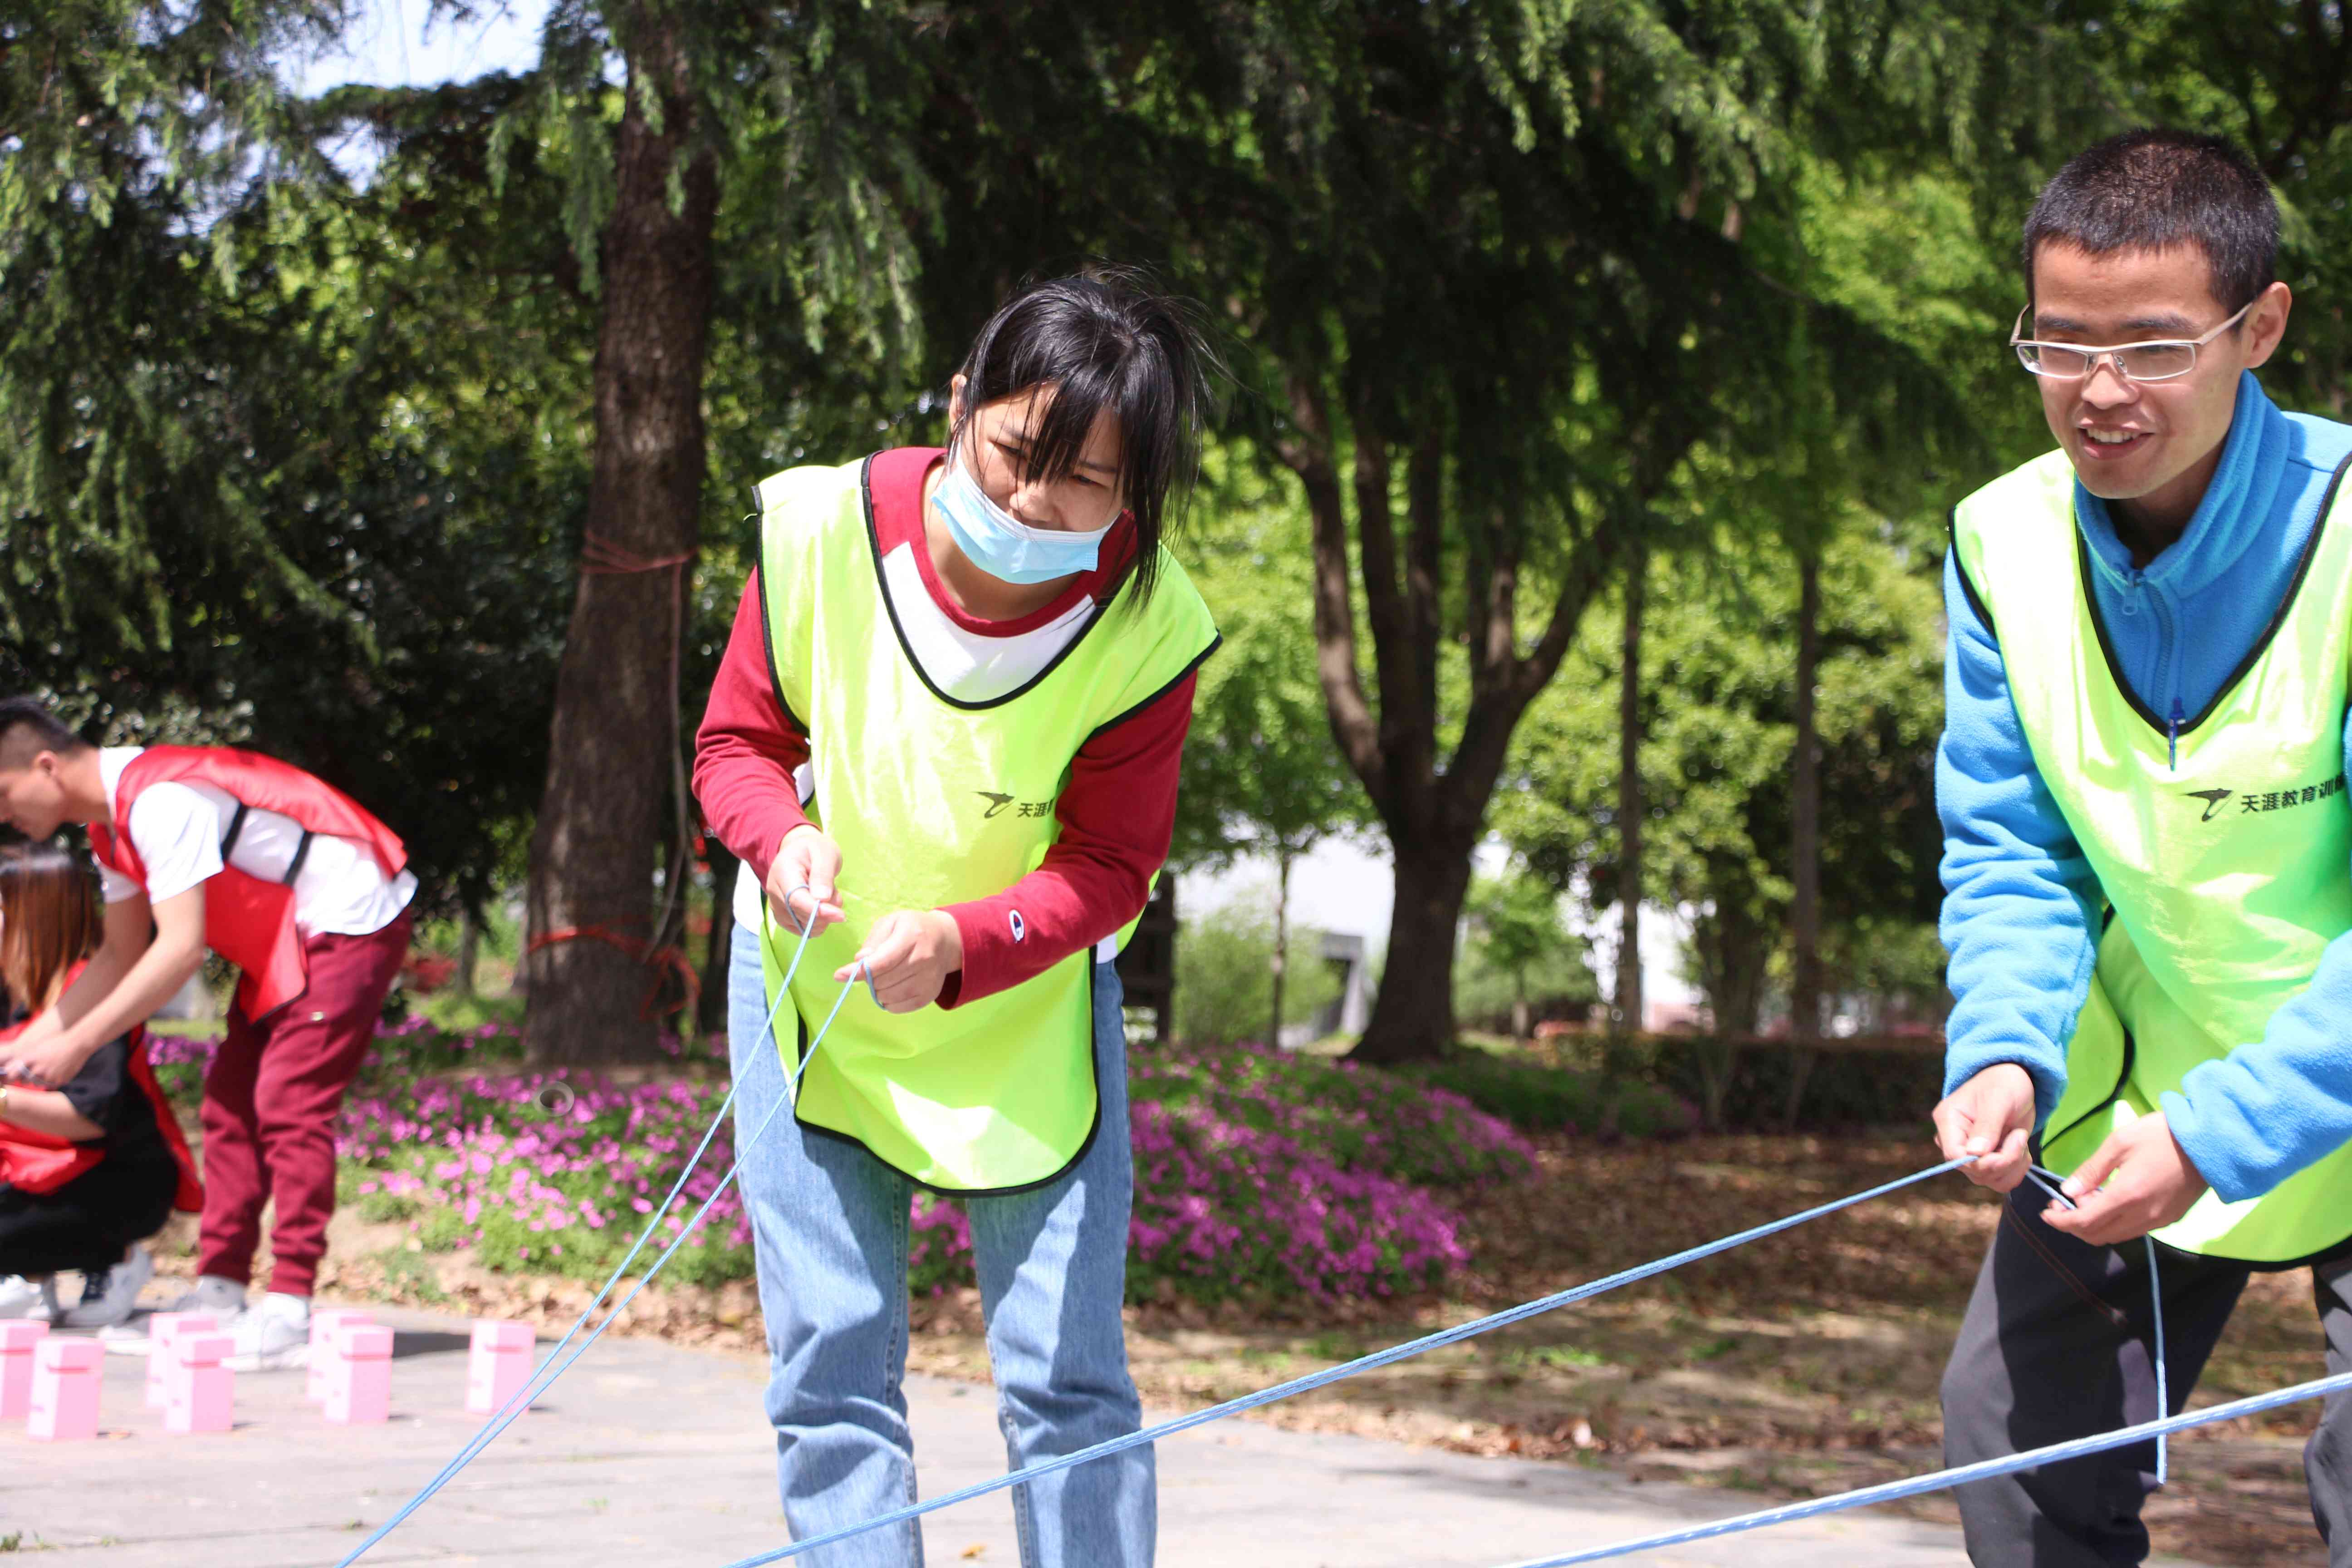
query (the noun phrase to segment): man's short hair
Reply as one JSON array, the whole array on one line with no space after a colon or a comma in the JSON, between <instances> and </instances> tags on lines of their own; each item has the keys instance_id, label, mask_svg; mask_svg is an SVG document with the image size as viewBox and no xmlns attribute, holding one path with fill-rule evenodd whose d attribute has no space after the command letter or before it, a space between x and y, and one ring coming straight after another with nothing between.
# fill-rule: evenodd
<instances>
[{"instance_id":1,"label":"man's short hair","mask_svg":"<svg viewBox=\"0 0 2352 1568\"><path fill-rule=\"evenodd\" d=\"M2281 221L2269 184L2250 156L2227 139L2175 129L2146 128L2119 134L2071 158L2042 189L2025 223L2022 258L2030 300L2036 256L2045 243L2067 243L2099 257L2125 250L2161 250L2186 245L2200 247L2209 262L2210 290L2226 311L2235 312L2256 298L2274 279Z\"/></svg>"},{"instance_id":2,"label":"man's short hair","mask_svg":"<svg viewBox=\"0 0 2352 1568\"><path fill-rule=\"evenodd\" d=\"M68 756L88 748L89 743L64 724L40 702L27 696L0 700L0 773L27 767L35 757L44 751Z\"/></svg>"}]
</instances>

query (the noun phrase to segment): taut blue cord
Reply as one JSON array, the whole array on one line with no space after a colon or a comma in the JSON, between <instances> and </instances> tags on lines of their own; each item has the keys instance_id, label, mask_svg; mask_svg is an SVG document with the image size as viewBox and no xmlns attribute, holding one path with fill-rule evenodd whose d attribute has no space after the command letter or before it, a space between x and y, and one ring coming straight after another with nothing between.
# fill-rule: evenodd
<instances>
[{"instance_id":1,"label":"taut blue cord","mask_svg":"<svg viewBox=\"0 0 2352 1568\"><path fill-rule=\"evenodd\" d=\"M2143 1237L2150 1276L2156 1389L2158 1418L2168 1417L2171 1414L2168 1405L2166 1342L2161 1289L2158 1273L2157 1246L2151 1235ZM2159 1486L2167 1484L2168 1474L2168 1441L2163 1434L2156 1436L2156 1479Z\"/></svg>"},{"instance_id":2,"label":"taut blue cord","mask_svg":"<svg viewBox=\"0 0 2352 1568\"><path fill-rule=\"evenodd\" d=\"M2171 1415L2168 1403L2166 1340L2162 1298L2156 1244L2151 1235L2143 1237L2150 1284L2154 1371L2158 1418ZM2025 1178L2071 1212L2080 1206L2062 1190L2061 1184L2066 1179L2042 1166L2029 1164ZM2168 1478L2168 1444L2160 1433L2156 1439L2156 1479L2158 1486L2166 1485Z\"/></svg>"},{"instance_id":3,"label":"taut blue cord","mask_svg":"<svg viewBox=\"0 0 2352 1568\"><path fill-rule=\"evenodd\" d=\"M1641 1552L1685 1544L1857 1507L1892 1501L2076 1458L2153 1438L2160 1441L2171 1433L2260 1413L2291 1404L2352 1390L2352 1373L2343 1373L2266 1394L2017 1454L1719 1521L1706 1525L1561 1555L1513 1563L1508 1568L1566 1568Z\"/></svg>"},{"instance_id":4,"label":"taut blue cord","mask_svg":"<svg viewBox=\"0 0 2352 1568\"><path fill-rule=\"evenodd\" d=\"M1130 1449L1223 1418L1305 1393L1591 1298L1910 1186L1971 1163L1976 1156L1963 1155L1863 1192L1496 1313L1066 1455L1043 1460L1000 1477L730 1564L728 1568L757 1568L1059 1471Z\"/></svg>"},{"instance_id":5,"label":"taut blue cord","mask_svg":"<svg viewBox=\"0 0 2352 1568\"><path fill-rule=\"evenodd\" d=\"M731 1085L712 1121L677 1180L605 1283L523 1385L425 1485L338 1563L336 1568L349 1568L436 1495L584 1354L695 1232L712 1205L738 1176L744 1152L756 1142L782 1108L796 1103L798 1085L818 1047L858 981L849 981L786 1082L786 1093L745 1140L725 1175L644 1276L559 1366L557 1359L614 1289L676 1202L726 1119L737 1091ZM813 933L804 926L775 1002L763 1023L761 1041L772 1040L775 1020L791 995L790 986ZM805 889L805 885L786 895L786 901Z\"/></svg>"}]
</instances>

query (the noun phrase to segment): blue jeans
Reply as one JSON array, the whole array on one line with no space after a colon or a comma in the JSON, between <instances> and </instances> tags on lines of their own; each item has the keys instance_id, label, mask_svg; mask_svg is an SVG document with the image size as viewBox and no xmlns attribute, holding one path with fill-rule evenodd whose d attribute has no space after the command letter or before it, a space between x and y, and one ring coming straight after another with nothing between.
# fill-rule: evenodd
<instances>
[{"instance_id":1,"label":"blue jeans","mask_svg":"<svg viewBox=\"0 0 2352 1568\"><path fill-rule=\"evenodd\" d=\"M741 1185L754 1230L758 1280L772 1367L766 1410L777 1432L782 1503L794 1538L803 1540L882 1514L916 1500L916 1467L902 1385L908 1345L910 1180L850 1140L801 1127L788 1109L777 1114L755 1147L741 1149ZM1120 984L1111 964L1097 964L1093 974L1100 1127L1084 1157L1056 1179L1029 1192L966 1200L1010 1468L1139 1429L1141 1405L1128 1371L1121 1318L1132 1182ZM1157 1542L1153 1451L1147 1446L1011 1489L1024 1568L1150 1568ZM735 930L728 1000L739 1141L749 1136L786 1092L774 1043L761 1032L767 1014L756 933ZM922 1563L919 1529L911 1522L858 1536L799 1560L817 1568L910 1568Z\"/></svg>"}]
</instances>

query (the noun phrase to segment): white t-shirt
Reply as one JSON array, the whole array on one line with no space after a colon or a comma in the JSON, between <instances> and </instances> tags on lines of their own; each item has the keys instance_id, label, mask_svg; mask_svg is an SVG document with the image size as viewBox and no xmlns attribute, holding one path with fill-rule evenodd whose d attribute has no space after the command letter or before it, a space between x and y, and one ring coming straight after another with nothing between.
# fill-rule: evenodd
<instances>
[{"instance_id":1,"label":"white t-shirt","mask_svg":"<svg viewBox=\"0 0 2352 1568\"><path fill-rule=\"evenodd\" d=\"M900 543L882 559L883 583L907 646L923 674L935 688L962 701L980 702L1003 696L1034 679L1088 626L1100 606L1087 596L1049 623L1008 637L982 634L962 626L937 602L923 577L911 543ZM733 898L732 916L739 924L757 929L764 895L759 879L747 861L740 868ZM814 796L814 781L811 768L803 763L794 778L803 805Z\"/></svg>"},{"instance_id":2,"label":"white t-shirt","mask_svg":"<svg viewBox=\"0 0 2352 1568\"><path fill-rule=\"evenodd\" d=\"M104 900L118 903L142 892L158 903L202 883L225 868L221 849L239 804L213 784L165 780L142 790L125 821L118 824L146 868L145 885L101 864ZM388 879L368 847L357 841L318 833L294 881L296 929L305 937L321 934L367 935L391 923L406 907L417 889L413 872ZM297 822L279 814L249 807L227 862L236 869L264 881L283 882L305 832ZM102 786L110 802L116 798L123 772L144 748L101 748L100 757Z\"/></svg>"}]
</instances>

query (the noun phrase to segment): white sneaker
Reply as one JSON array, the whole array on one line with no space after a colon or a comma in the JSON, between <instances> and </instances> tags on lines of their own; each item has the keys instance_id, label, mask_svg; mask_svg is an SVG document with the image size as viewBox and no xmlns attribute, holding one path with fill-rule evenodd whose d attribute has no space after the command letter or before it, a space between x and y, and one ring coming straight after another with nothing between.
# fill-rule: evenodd
<instances>
[{"instance_id":1,"label":"white sneaker","mask_svg":"<svg viewBox=\"0 0 2352 1568\"><path fill-rule=\"evenodd\" d=\"M0 1277L0 1320L27 1320L38 1321L54 1321L58 1307L54 1279L45 1275L37 1280L22 1276Z\"/></svg>"},{"instance_id":2,"label":"white sneaker","mask_svg":"<svg viewBox=\"0 0 2352 1568\"><path fill-rule=\"evenodd\" d=\"M190 1287L155 1309L159 1312L170 1313L204 1311L215 1314L225 1326L245 1308L245 1286L224 1277L202 1276ZM99 1340L108 1353L145 1355L149 1348L148 1313L140 1310L130 1319L100 1331Z\"/></svg>"},{"instance_id":3,"label":"white sneaker","mask_svg":"<svg viewBox=\"0 0 2352 1568\"><path fill-rule=\"evenodd\" d=\"M226 1317L240 1312L246 1307L246 1286L225 1277L205 1275L199 1277L194 1284L157 1308L158 1312L171 1313L190 1312L211 1312Z\"/></svg>"},{"instance_id":4,"label":"white sneaker","mask_svg":"<svg viewBox=\"0 0 2352 1568\"><path fill-rule=\"evenodd\" d=\"M79 1302L55 1320L61 1328L80 1330L100 1329L122 1324L131 1315L142 1290L152 1277L153 1266L144 1248L134 1243L127 1249L122 1261L98 1274L86 1276Z\"/></svg>"},{"instance_id":5,"label":"white sneaker","mask_svg":"<svg viewBox=\"0 0 2352 1568\"><path fill-rule=\"evenodd\" d=\"M236 1342L235 1352L224 1364L237 1373L298 1369L308 1365L310 1302L308 1297L272 1292L237 1316L231 1327Z\"/></svg>"}]
</instances>

